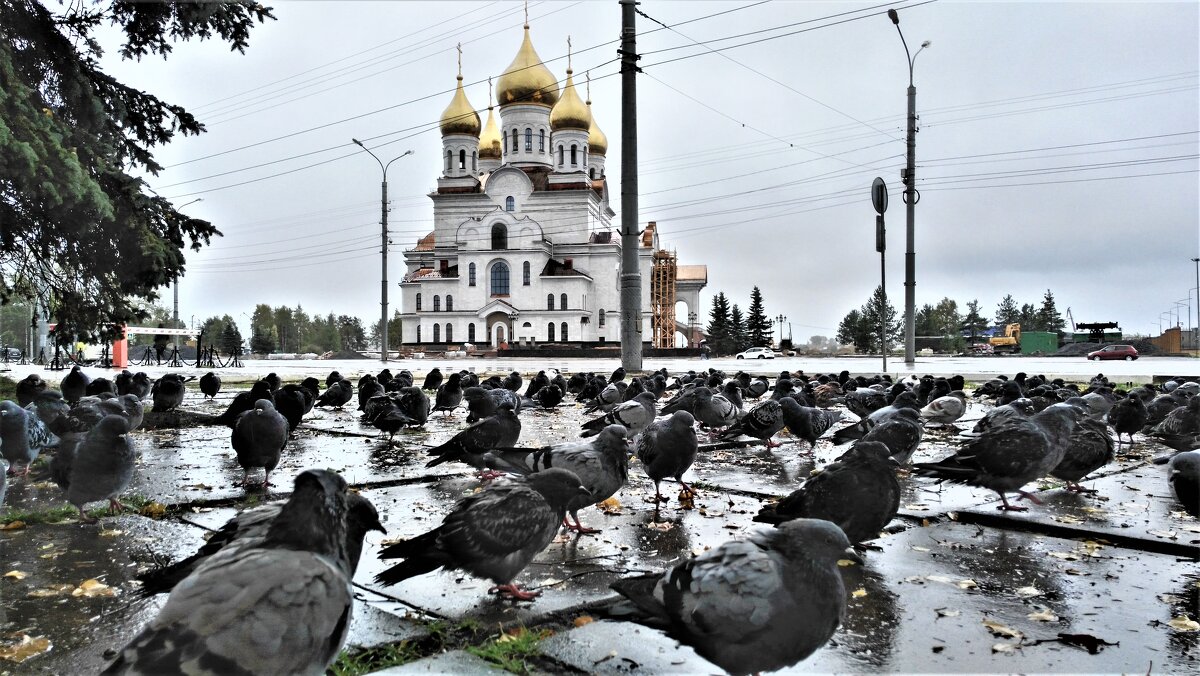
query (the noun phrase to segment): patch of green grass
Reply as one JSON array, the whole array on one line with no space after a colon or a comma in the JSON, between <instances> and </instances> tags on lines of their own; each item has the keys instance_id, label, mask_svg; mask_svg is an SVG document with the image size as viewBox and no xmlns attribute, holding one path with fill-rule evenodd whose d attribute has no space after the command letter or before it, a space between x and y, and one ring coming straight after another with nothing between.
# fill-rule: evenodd
<instances>
[{"instance_id":1,"label":"patch of green grass","mask_svg":"<svg viewBox=\"0 0 1200 676\"><path fill-rule=\"evenodd\" d=\"M552 634L551 630L531 631L521 627L514 630L504 632L478 646L467 647L467 651L507 671L518 674L529 674L533 666L527 661L541 655L540 642Z\"/></svg>"},{"instance_id":2,"label":"patch of green grass","mask_svg":"<svg viewBox=\"0 0 1200 676\"><path fill-rule=\"evenodd\" d=\"M54 524L78 520L78 511L73 505L61 505L37 510L26 510L10 508L0 514L0 525L6 524L16 521L21 521L27 525L48 524ZM153 501L151 499L138 495L121 497L121 502L128 507L134 514ZM88 517L101 518L109 516L108 505L87 510Z\"/></svg>"},{"instance_id":3,"label":"patch of green grass","mask_svg":"<svg viewBox=\"0 0 1200 676\"><path fill-rule=\"evenodd\" d=\"M10 378L2 376L0 376L0 400L4 400L4 399L16 401L16 382Z\"/></svg>"},{"instance_id":4,"label":"patch of green grass","mask_svg":"<svg viewBox=\"0 0 1200 676\"><path fill-rule=\"evenodd\" d=\"M412 662L423 656L414 642L406 640L398 643L353 651L342 650L336 661L330 666L326 673L333 676L357 676Z\"/></svg>"}]
</instances>

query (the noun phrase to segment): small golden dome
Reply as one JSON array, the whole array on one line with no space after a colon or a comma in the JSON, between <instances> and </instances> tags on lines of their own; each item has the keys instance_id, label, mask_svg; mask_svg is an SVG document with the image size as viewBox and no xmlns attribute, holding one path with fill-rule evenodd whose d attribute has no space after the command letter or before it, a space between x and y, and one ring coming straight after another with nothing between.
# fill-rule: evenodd
<instances>
[{"instance_id":1,"label":"small golden dome","mask_svg":"<svg viewBox=\"0 0 1200 676\"><path fill-rule=\"evenodd\" d=\"M497 99L501 106L517 103L539 104L552 108L560 96L556 78L542 62L531 42L528 24L525 25L522 45L513 61L499 78L497 95Z\"/></svg>"},{"instance_id":2,"label":"small golden dome","mask_svg":"<svg viewBox=\"0 0 1200 676\"><path fill-rule=\"evenodd\" d=\"M575 129L580 130L588 130L591 123L589 109L580 98L577 93L573 81L572 69L568 68L567 73L567 80L559 100L553 107L550 117L551 130Z\"/></svg>"},{"instance_id":3,"label":"small golden dome","mask_svg":"<svg viewBox=\"0 0 1200 676\"><path fill-rule=\"evenodd\" d=\"M589 134L588 141L590 154L598 156L605 156L608 146L607 138L603 132L596 123L594 117L591 112L591 104L590 97L586 104L588 109L588 115L590 122L588 130Z\"/></svg>"},{"instance_id":4,"label":"small golden dome","mask_svg":"<svg viewBox=\"0 0 1200 676\"><path fill-rule=\"evenodd\" d=\"M452 100L441 116L440 125L442 135L463 134L479 137L481 125L480 117L468 100L465 94L462 82L463 78L460 74L457 78L457 88Z\"/></svg>"},{"instance_id":5,"label":"small golden dome","mask_svg":"<svg viewBox=\"0 0 1200 676\"><path fill-rule=\"evenodd\" d=\"M480 159L502 159L502 154L501 135L496 122L492 107L489 105L487 121L480 136L478 155Z\"/></svg>"}]
</instances>

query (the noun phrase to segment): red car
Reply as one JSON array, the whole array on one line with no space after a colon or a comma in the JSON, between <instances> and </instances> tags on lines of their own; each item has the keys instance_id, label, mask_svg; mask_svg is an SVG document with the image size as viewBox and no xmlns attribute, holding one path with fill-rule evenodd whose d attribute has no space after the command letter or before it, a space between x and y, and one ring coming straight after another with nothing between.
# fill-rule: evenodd
<instances>
[{"instance_id":1,"label":"red car","mask_svg":"<svg viewBox=\"0 0 1200 676\"><path fill-rule=\"evenodd\" d=\"M1137 359L1139 355L1136 349L1130 345L1110 345L1098 350L1094 351L1087 354L1087 359L1095 361L1102 360L1123 359L1127 361L1132 361Z\"/></svg>"}]
</instances>

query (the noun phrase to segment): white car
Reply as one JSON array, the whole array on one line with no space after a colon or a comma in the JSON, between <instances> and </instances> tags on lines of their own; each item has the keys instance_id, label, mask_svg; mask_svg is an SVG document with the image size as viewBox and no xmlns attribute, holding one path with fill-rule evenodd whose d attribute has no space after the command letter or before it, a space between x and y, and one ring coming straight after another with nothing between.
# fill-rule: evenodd
<instances>
[{"instance_id":1,"label":"white car","mask_svg":"<svg viewBox=\"0 0 1200 676\"><path fill-rule=\"evenodd\" d=\"M736 355L736 359L774 359L775 355L774 351L766 347L754 347L747 350Z\"/></svg>"}]
</instances>

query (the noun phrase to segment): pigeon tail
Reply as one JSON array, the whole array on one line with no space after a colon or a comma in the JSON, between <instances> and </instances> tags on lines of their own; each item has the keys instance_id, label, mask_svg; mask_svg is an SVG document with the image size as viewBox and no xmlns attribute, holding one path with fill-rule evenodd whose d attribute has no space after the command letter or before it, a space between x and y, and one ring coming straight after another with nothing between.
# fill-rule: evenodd
<instances>
[{"instance_id":1,"label":"pigeon tail","mask_svg":"<svg viewBox=\"0 0 1200 676\"><path fill-rule=\"evenodd\" d=\"M375 582L387 586L391 586L409 578L429 573L441 567L449 562L437 547L437 543L442 531L440 527L422 535L390 545L379 552L379 559L406 559L379 573L375 578Z\"/></svg>"},{"instance_id":2,"label":"pigeon tail","mask_svg":"<svg viewBox=\"0 0 1200 676\"><path fill-rule=\"evenodd\" d=\"M635 618L640 622L663 629L668 629L672 623L665 607L655 596L655 589L662 576L662 573L653 573L635 577L620 579L609 586L625 598L599 610L612 619L630 620Z\"/></svg>"}]
</instances>

